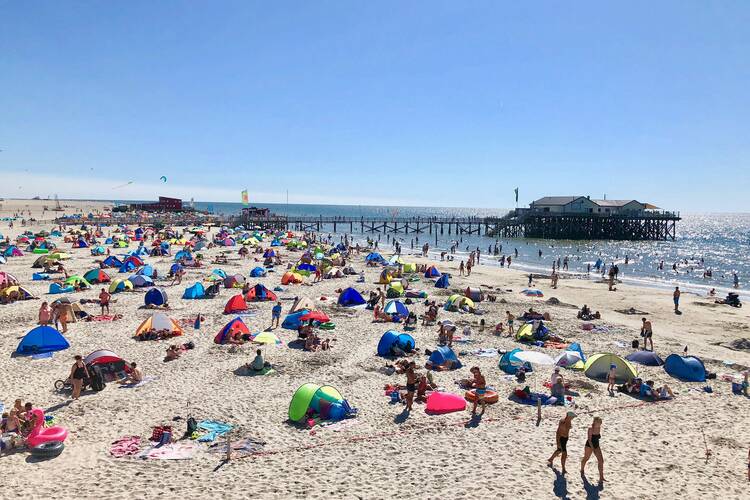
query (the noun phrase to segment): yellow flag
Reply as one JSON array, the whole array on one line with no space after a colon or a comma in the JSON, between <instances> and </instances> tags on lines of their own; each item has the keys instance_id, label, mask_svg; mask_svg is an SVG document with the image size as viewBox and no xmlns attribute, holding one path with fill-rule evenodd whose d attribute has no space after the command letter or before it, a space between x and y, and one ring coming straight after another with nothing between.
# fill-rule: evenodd
<instances>
[{"instance_id":1,"label":"yellow flag","mask_svg":"<svg viewBox=\"0 0 750 500\"><path fill-rule=\"evenodd\" d=\"M248 194L247 190L243 190L241 193L242 201L243 205L248 205L249 203Z\"/></svg>"}]
</instances>

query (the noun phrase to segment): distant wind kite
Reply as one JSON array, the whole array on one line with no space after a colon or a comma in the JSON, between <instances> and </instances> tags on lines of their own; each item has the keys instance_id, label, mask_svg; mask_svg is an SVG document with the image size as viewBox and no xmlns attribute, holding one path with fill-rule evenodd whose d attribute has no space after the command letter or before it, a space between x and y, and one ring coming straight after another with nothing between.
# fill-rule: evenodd
<instances>
[{"instance_id":1,"label":"distant wind kite","mask_svg":"<svg viewBox=\"0 0 750 500\"><path fill-rule=\"evenodd\" d=\"M117 189L125 187L134 183L132 182L134 181L130 181L126 183L121 185L115 186L111 189Z\"/></svg>"},{"instance_id":2,"label":"distant wind kite","mask_svg":"<svg viewBox=\"0 0 750 500\"><path fill-rule=\"evenodd\" d=\"M167 181L167 177L165 176L161 176L160 179L162 182L166 183Z\"/></svg>"}]
</instances>

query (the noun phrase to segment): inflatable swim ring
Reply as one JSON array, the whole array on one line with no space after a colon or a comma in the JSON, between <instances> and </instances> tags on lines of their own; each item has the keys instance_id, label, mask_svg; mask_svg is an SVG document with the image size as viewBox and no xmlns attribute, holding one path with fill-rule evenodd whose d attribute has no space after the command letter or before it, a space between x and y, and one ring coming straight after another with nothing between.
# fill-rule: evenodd
<instances>
[{"instance_id":1,"label":"inflatable swim ring","mask_svg":"<svg viewBox=\"0 0 750 500\"><path fill-rule=\"evenodd\" d=\"M494 404L499 400L499 396L497 392L488 389L485 393L484 399L486 404ZM467 401L472 402L477 399L476 393L474 389L466 391L464 397Z\"/></svg>"},{"instance_id":2,"label":"inflatable swim ring","mask_svg":"<svg viewBox=\"0 0 750 500\"><path fill-rule=\"evenodd\" d=\"M333 330L335 327L335 323L331 322L327 322L325 323L321 323L319 326L320 329L325 330Z\"/></svg>"}]
</instances>

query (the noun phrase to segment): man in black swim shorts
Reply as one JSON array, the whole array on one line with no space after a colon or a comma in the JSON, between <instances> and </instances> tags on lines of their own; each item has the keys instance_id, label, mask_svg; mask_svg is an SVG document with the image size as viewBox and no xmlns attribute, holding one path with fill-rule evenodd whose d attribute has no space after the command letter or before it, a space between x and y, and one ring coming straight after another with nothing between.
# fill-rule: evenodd
<instances>
[{"instance_id":1,"label":"man in black swim shorts","mask_svg":"<svg viewBox=\"0 0 750 500\"><path fill-rule=\"evenodd\" d=\"M572 411L568 411L565 417L559 421L558 427L556 433L556 450L548 460L548 465L552 467L555 458L559 455L561 456L562 474L566 473L565 465L567 458L567 443L572 424L572 419L576 417L576 414Z\"/></svg>"}]
</instances>

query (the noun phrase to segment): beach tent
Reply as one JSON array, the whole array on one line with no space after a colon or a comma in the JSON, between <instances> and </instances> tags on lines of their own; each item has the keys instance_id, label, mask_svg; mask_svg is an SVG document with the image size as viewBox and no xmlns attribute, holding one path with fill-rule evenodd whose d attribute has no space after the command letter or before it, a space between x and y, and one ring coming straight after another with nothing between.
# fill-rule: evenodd
<instances>
[{"instance_id":1,"label":"beach tent","mask_svg":"<svg viewBox=\"0 0 750 500\"><path fill-rule=\"evenodd\" d=\"M382 271L380 275L377 283L380 284L390 284L392 280L391 274L390 270L386 268Z\"/></svg>"},{"instance_id":2,"label":"beach tent","mask_svg":"<svg viewBox=\"0 0 750 500\"><path fill-rule=\"evenodd\" d=\"M587 358L584 353L580 344L576 342L572 343L568 346L567 351L570 351L575 352L579 354L581 359L584 363L586 362Z\"/></svg>"},{"instance_id":3,"label":"beach tent","mask_svg":"<svg viewBox=\"0 0 750 500\"><path fill-rule=\"evenodd\" d=\"M116 293L123 292L128 290L133 291L133 284L129 280L125 279L118 279L113 280L110 284L109 291L111 293Z\"/></svg>"},{"instance_id":4,"label":"beach tent","mask_svg":"<svg viewBox=\"0 0 750 500\"><path fill-rule=\"evenodd\" d=\"M90 252L92 256L100 256L105 254L106 252L105 248L101 246L92 247Z\"/></svg>"},{"instance_id":5,"label":"beach tent","mask_svg":"<svg viewBox=\"0 0 750 500\"><path fill-rule=\"evenodd\" d=\"M378 356L385 357L393 356L395 354L393 348L395 347L405 352L409 352L415 350L415 339L410 335L389 330L382 335L377 347L377 352Z\"/></svg>"},{"instance_id":6,"label":"beach tent","mask_svg":"<svg viewBox=\"0 0 750 500\"><path fill-rule=\"evenodd\" d=\"M214 339L215 344L225 344L229 337L237 332L248 335L250 334L250 330L240 317L236 317L227 323L217 334Z\"/></svg>"},{"instance_id":7,"label":"beach tent","mask_svg":"<svg viewBox=\"0 0 750 500\"><path fill-rule=\"evenodd\" d=\"M427 268L427 269L424 274L425 279L426 278L437 278L441 276L441 274L435 266L434 265Z\"/></svg>"},{"instance_id":8,"label":"beach tent","mask_svg":"<svg viewBox=\"0 0 750 500\"><path fill-rule=\"evenodd\" d=\"M282 341L272 332L268 331L265 331L258 333L251 338L252 342L260 344L275 345L281 345Z\"/></svg>"},{"instance_id":9,"label":"beach tent","mask_svg":"<svg viewBox=\"0 0 750 500\"><path fill-rule=\"evenodd\" d=\"M64 285L54 282L50 284L48 291L49 294L53 294L70 293L74 291L74 287L70 285Z\"/></svg>"},{"instance_id":10,"label":"beach tent","mask_svg":"<svg viewBox=\"0 0 750 500\"><path fill-rule=\"evenodd\" d=\"M136 337L152 331L160 331L165 330L171 332L172 336L180 336L184 333L182 328L177 323L162 312L155 312L138 327L136 331Z\"/></svg>"},{"instance_id":11,"label":"beach tent","mask_svg":"<svg viewBox=\"0 0 750 500\"><path fill-rule=\"evenodd\" d=\"M442 392L434 391L429 394L426 399L425 412L434 415L462 411L466 410L466 401L463 396L447 392Z\"/></svg>"},{"instance_id":12,"label":"beach tent","mask_svg":"<svg viewBox=\"0 0 750 500\"><path fill-rule=\"evenodd\" d=\"M218 268L214 269L213 269L211 273L213 275L215 275L223 279L227 277L227 276L226 272L222 269Z\"/></svg>"},{"instance_id":13,"label":"beach tent","mask_svg":"<svg viewBox=\"0 0 750 500\"><path fill-rule=\"evenodd\" d=\"M277 301L278 299L277 295L267 288L262 284L258 283L248 291L244 298L248 301L256 302L263 301Z\"/></svg>"},{"instance_id":14,"label":"beach tent","mask_svg":"<svg viewBox=\"0 0 750 500\"><path fill-rule=\"evenodd\" d=\"M404 273L412 273L416 272L417 268L416 264L414 263L404 263L402 267L403 274Z\"/></svg>"},{"instance_id":15,"label":"beach tent","mask_svg":"<svg viewBox=\"0 0 750 500\"><path fill-rule=\"evenodd\" d=\"M17 278L13 275L9 273L0 271L0 288L18 284Z\"/></svg>"},{"instance_id":16,"label":"beach tent","mask_svg":"<svg viewBox=\"0 0 750 500\"><path fill-rule=\"evenodd\" d=\"M290 420L296 422L300 422L310 413L316 414L323 420L340 420L346 417L346 409L344 399L340 392L331 386L306 383L297 389L292 397L289 408L288 415Z\"/></svg>"},{"instance_id":17,"label":"beach tent","mask_svg":"<svg viewBox=\"0 0 750 500\"><path fill-rule=\"evenodd\" d=\"M584 368L585 364L582 360L579 352L567 350L560 354L555 360L555 365L559 367L570 369L581 370Z\"/></svg>"},{"instance_id":18,"label":"beach tent","mask_svg":"<svg viewBox=\"0 0 750 500\"><path fill-rule=\"evenodd\" d=\"M38 326L27 333L18 345L15 352L19 355L31 355L59 351L69 348L70 344L60 332L51 326Z\"/></svg>"},{"instance_id":19,"label":"beach tent","mask_svg":"<svg viewBox=\"0 0 750 500\"><path fill-rule=\"evenodd\" d=\"M521 293L526 296L531 297L535 297L539 298L543 297L543 294L541 290L537 289L524 289Z\"/></svg>"},{"instance_id":20,"label":"beach tent","mask_svg":"<svg viewBox=\"0 0 750 500\"><path fill-rule=\"evenodd\" d=\"M697 382L702 382L706 380L706 372L704 364L699 358L692 356L681 356L677 354L671 354L664 360L664 368L667 373L673 377L686 381Z\"/></svg>"},{"instance_id":21,"label":"beach tent","mask_svg":"<svg viewBox=\"0 0 750 500\"><path fill-rule=\"evenodd\" d=\"M476 306L470 298L457 294L453 294L447 299L443 309L450 311L451 310L467 309L472 309Z\"/></svg>"},{"instance_id":22,"label":"beach tent","mask_svg":"<svg viewBox=\"0 0 750 500\"><path fill-rule=\"evenodd\" d=\"M338 304L345 307L352 307L362 305L366 303L365 299L362 296L358 291L351 287L343 290L339 296L338 300Z\"/></svg>"},{"instance_id":23,"label":"beach tent","mask_svg":"<svg viewBox=\"0 0 750 500\"><path fill-rule=\"evenodd\" d=\"M343 272L340 268L336 267L332 267L324 276L324 278L327 279L343 278L345 276Z\"/></svg>"},{"instance_id":24,"label":"beach tent","mask_svg":"<svg viewBox=\"0 0 750 500\"><path fill-rule=\"evenodd\" d=\"M326 323L331 321L330 317L325 313L321 311L311 310L300 317L300 322L307 322L311 320L320 323Z\"/></svg>"},{"instance_id":25,"label":"beach tent","mask_svg":"<svg viewBox=\"0 0 750 500\"><path fill-rule=\"evenodd\" d=\"M376 263L384 262L385 260L382 256L382 255L376 252L373 252L368 254L365 258L366 263L367 262L378 262Z\"/></svg>"},{"instance_id":26,"label":"beach tent","mask_svg":"<svg viewBox=\"0 0 750 500\"><path fill-rule=\"evenodd\" d=\"M470 299L475 302L477 302L481 301L482 297L481 291L480 288L472 287L467 287L464 292L464 296L468 297Z\"/></svg>"},{"instance_id":27,"label":"beach tent","mask_svg":"<svg viewBox=\"0 0 750 500\"><path fill-rule=\"evenodd\" d=\"M281 280L281 284L285 285L294 284L298 284L303 282L303 276L297 272L288 271L283 275Z\"/></svg>"},{"instance_id":28,"label":"beach tent","mask_svg":"<svg viewBox=\"0 0 750 500\"><path fill-rule=\"evenodd\" d=\"M91 288L91 284L84 278L78 275L74 275L67 278L64 283L67 285L78 286L82 288Z\"/></svg>"},{"instance_id":29,"label":"beach tent","mask_svg":"<svg viewBox=\"0 0 750 500\"><path fill-rule=\"evenodd\" d=\"M144 297L144 301L146 306L166 306L168 303L168 299L166 291L162 288L155 287L148 290Z\"/></svg>"},{"instance_id":30,"label":"beach tent","mask_svg":"<svg viewBox=\"0 0 750 500\"><path fill-rule=\"evenodd\" d=\"M610 369L610 365L615 365L616 371L616 379L617 383L623 383L628 381L637 377L637 371L631 363L617 355L609 353L602 353L591 356L586 362L584 368L584 373L591 378L601 380L606 380Z\"/></svg>"},{"instance_id":31,"label":"beach tent","mask_svg":"<svg viewBox=\"0 0 750 500\"><path fill-rule=\"evenodd\" d=\"M140 258L137 256L133 255L129 255L123 262L123 264L130 263L131 263L137 268L145 265L144 261Z\"/></svg>"},{"instance_id":32,"label":"beach tent","mask_svg":"<svg viewBox=\"0 0 750 500\"><path fill-rule=\"evenodd\" d=\"M188 250L179 250L175 255L173 260L178 261L183 259L188 261L193 259L192 256L191 252Z\"/></svg>"},{"instance_id":33,"label":"beach tent","mask_svg":"<svg viewBox=\"0 0 750 500\"><path fill-rule=\"evenodd\" d=\"M449 280L449 275L447 274L443 274L435 283L435 287L443 289L447 289L450 285Z\"/></svg>"},{"instance_id":34,"label":"beach tent","mask_svg":"<svg viewBox=\"0 0 750 500\"><path fill-rule=\"evenodd\" d=\"M233 274L235 275L226 276L223 281L225 288L242 288L246 280L244 276L240 274Z\"/></svg>"},{"instance_id":35,"label":"beach tent","mask_svg":"<svg viewBox=\"0 0 750 500\"><path fill-rule=\"evenodd\" d=\"M516 348L511 351L504 353L499 360L499 368L506 373L513 375L517 372L520 367L523 366L526 372L532 371L531 363L523 361L516 356L523 351L518 348Z\"/></svg>"},{"instance_id":36,"label":"beach tent","mask_svg":"<svg viewBox=\"0 0 750 500\"><path fill-rule=\"evenodd\" d=\"M105 267L112 268L118 268L122 266L122 262L115 256L111 255L104 259L103 264Z\"/></svg>"},{"instance_id":37,"label":"beach tent","mask_svg":"<svg viewBox=\"0 0 750 500\"><path fill-rule=\"evenodd\" d=\"M289 312L294 312L302 310L314 310L314 304L309 298L305 297L296 297Z\"/></svg>"},{"instance_id":38,"label":"beach tent","mask_svg":"<svg viewBox=\"0 0 750 500\"><path fill-rule=\"evenodd\" d=\"M660 366L664 364L664 362L655 352L651 351L642 350L640 351L636 351L626 356L626 360L643 365L650 366Z\"/></svg>"},{"instance_id":39,"label":"beach tent","mask_svg":"<svg viewBox=\"0 0 750 500\"><path fill-rule=\"evenodd\" d=\"M154 285L153 281L150 277L142 275L132 275L127 279L132 283L133 287L140 288Z\"/></svg>"},{"instance_id":40,"label":"beach tent","mask_svg":"<svg viewBox=\"0 0 750 500\"><path fill-rule=\"evenodd\" d=\"M172 276L179 272L183 270L184 268L181 264L177 263L173 264L172 264L170 268L169 275Z\"/></svg>"},{"instance_id":41,"label":"beach tent","mask_svg":"<svg viewBox=\"0 0 750 500\"><path fill-rule=\"evenodd\" d=\"M439 346L430 354L429 360L433 366L438 366L443 364L448 361L452 361L453 363L452 369L459 369L462 365L460 361L452 349L446 346Z\"/></svg>"},{"instance_id":42,"label":"beach tent","mask_svg":"<svg viewBox=\"0 0 750 500\"><path fill-rule=\"evenodd\" d=\"M16 246L15 245L11 245L3 252L3 256L8 257L14 257L23 256L23 252Z\"/></svg>"},{"instance_id":43,"label":"beach tent","mask_svg":"<svg viewBox=\"0 0 750 500\"><path fill-rule=\"evenodd\" d=\"M84 362L89 368L96 367L101 373L104 379L108 382L123 378L126 374L131 372L131 369L123 359L112 351L104 350L97 350L85 357Z\"/></svg>"},{"instance_id":44,"label":"beach tent","mask_svg":"<svg viewBox=\"0 0 750 500\"><path fill-rule=\"evenodd\" d=\"M298 329L301 323L301 317L310 311L307 309L301 309L287 315L280 326L285 329L294 330Z\"/></svg>"},{"instance_id":45,"label":"beach tent","mask_svg":"<svg viewBox=\"0 0 750 500\"><path fill-rule=\"evenodd\" d=\"M47 256L46 255L42 255L36 259L32 265L32 268L39 269L39 268L43 268L45 264L49 263L49 265L53 265L54 261Z\"/></svg>"},{"instance_id":46,"label":"beach tent","mask_svg":"<svg viewBox=\"0 0 750 500\"><path fill-rule=\"evenodd\" d=\"M135 263L131 261L127 260L119 267L118 273L126 273L135 270L137 267Z\"/></svg>"},{"instance_id":47,"label":"beach tent","mask_svg":"<svg viewBox=\"0 0 750 500\"><path fill-rule=\"evenodd\" d=\"M390 298L402 297L405 293L405 287L401 281L394 281L390 283L390 284L386 292L386 296Z\"/></svg>"},{"instance_id":48,"label":"beach tent","mask_svg":"<svg viewBox=\"0 0 750 500\"><path fill-rule=\"evenodd\" d=\"M250 277L263 277L267 275L267 271L262 267L256 267L250 271Z\"/></svg>"},{"instance_id":49,"label":"beach tent","mask_svg":"<svg viewBox=\"0 0 750 500\"><path fill-rule=\"evenodd\" d=\"M135 274L140 275L146 276L152 278L154 277L155 272L154 268L150 265L145 265L137 269Z\"/></svg>"},{"instance_id":50,"label":"beach tent","mask_svg":"<svg viewBox=\"0 0 750 500\"><path fill-rule=\"evenodd\" d=\"M400 315L400 316L404 317L408 316L409 312L406 306L401 302L397 300L392 300L387 303L383 309L384 313L391 315L396 314Z\"/></svg>"},{"instance_id":51,"label":"beach tent","mask_svg":"<svg viewBox=\"0 0 750 500\"><path fill-rule=\"evenodd\" d=\"M248 310L248 306L242 294L238 294L230 298L226 304L224 310L224 314L230 314L244 312Z\"/></svg>"},{"instance_id":52,"label":"beach tent","mask_svg":"<svg viewBox=\"0 0 750 500\"><path fill-rule=\"evenodd\" d=\"M32 299L33 295L29 291L22 287L18 285L13 285L8 287L7 287L0 290L0 295L7 297L15 297L15 300L23 300Z\"/></svg>"},{"instance_id":53,"label":"beach tent","mask_svg":"<svg viewBox=\"0 0 750 500\"><path fill-rule=\"evenodd\" d=\"M531 323L525 323L518 327L515 335L515 339L519 341L524 342L534 341L535 339L533 331L533 327Z\"/></svg>"},{"instance_id":54,"label":"beach tent","mask_svg":"<svg viewBox=\"0 0 750 500\"><path fill-rule=\"evenodd\" d=\"M194 299L202 299L206 296L204 287L201 283L197 282L195 284L187 288L184 292L182 298L191 300Z\"/></svg>"},{"instance_id":55,"label":"beach tent","mask_svg":"<svg viewBox=\"0 0 750 500\"><path fill-rule=\"evenodd\" d=\"M90 283L101 283L110 282L111 280L110 276L105 272L100 269L96 268L92 269L84 274L84 278Z\"/></svg>"},{"instance_id":56,"label":"beach tent","mask_svg":"<svg viewBox=\"0 0 750 500\"><path fill-rule=\"evenodd\" d=\"M314 274L317 270L317 266L307 263L302 263L296 266L296 271L303 274L309 275Z\"/></svg>"},{"instance_id":57,"label":"beach tent","mask_svg":"<svg viewBox=\"0 0 750 500\"><path fill-rule=\"evenodd\" d=\"M45 273L33 273L32 276L32 280L34 281L49 280L50 278L49 274Z\"/></svg>"},{"instance_id":58,"label":"beach tent","mask_svg":"<svg viewBox=\"0 0 750 500\"><path fill-rule=\"evenodd\" d=\"M272 258L276 256L276 255L275 251L269 248L263 254L263 258Z\"/></svg>"}]
</instances>

